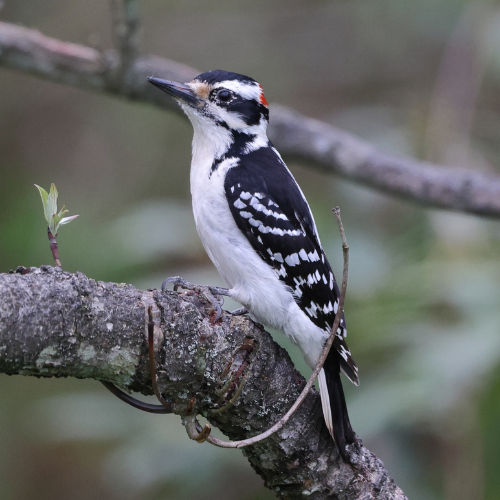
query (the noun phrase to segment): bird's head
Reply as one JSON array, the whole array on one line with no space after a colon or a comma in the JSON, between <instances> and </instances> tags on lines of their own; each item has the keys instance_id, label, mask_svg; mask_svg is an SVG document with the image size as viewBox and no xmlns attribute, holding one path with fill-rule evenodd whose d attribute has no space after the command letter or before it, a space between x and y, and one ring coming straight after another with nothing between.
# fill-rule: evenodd
<instances>
[{"instance_id":1,"label":"bird's head","mask_svg":"<svg viewBox=\"0 0 500 500\"><path fill-rule=\"evenodd\" d=\"M147 78L150 82L176 99L192 123L195 130L200 129L208 130L214 127L222 127L228 130L242 133L255 134L266 132L269 115L268 104L260 84L248 76L220 70L215 70L200 74L191 81L186 83L180 83L153 77Z\"/></svg>"}]
</instances>

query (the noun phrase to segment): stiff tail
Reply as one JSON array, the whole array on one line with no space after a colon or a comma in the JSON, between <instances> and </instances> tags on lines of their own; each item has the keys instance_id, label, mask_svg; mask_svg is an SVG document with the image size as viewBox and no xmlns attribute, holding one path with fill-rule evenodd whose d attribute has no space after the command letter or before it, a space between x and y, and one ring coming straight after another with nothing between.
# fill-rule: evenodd
<instances>
[{"instance_id":1,"label":"stiff tail","mask_svg":"<svg viewBox=\"0 0 500 500\"><path fill-rule=\"evenodd\" d=\"M342 457L346 460L345 449L346 445L355 441L356 437L350 423L340 376L340 368L338 360L329 355L325 364L318 377L324 419L328 429L335 441Z\"/></svg>"}]
</instances>

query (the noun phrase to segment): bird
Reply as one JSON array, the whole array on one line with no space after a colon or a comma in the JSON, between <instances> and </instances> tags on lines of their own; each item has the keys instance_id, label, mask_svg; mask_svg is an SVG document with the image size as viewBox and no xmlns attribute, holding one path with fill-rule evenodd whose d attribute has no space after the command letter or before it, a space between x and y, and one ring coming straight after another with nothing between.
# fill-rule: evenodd
<instances>
[{"instance_id":1,"label":"bird","mask_svg":"<svg viewBox=\"0 0 500 500\"><path fill-rule=\"evenodd\" d=\"M321 243L312 212L302 191L277 150L268 138L269 105L261 85L251 77L223 70L213 70L202 73L186 84L151 76L148 81L175 99L193 126L192 157L190 172L190 187L195 225L205 251L228 286L228 295L243 305L253 320L281 331L299 346L309 366L314 367L329 336L339 305L340 292L333 272ZM331 350L318 377L324 421L342 456L346 458L346 446L357 439L350 422L340 375L341 370L353 384L359 385L358 368L345 341L347 330L343 311Z\"/></svg>"}]
</instances>

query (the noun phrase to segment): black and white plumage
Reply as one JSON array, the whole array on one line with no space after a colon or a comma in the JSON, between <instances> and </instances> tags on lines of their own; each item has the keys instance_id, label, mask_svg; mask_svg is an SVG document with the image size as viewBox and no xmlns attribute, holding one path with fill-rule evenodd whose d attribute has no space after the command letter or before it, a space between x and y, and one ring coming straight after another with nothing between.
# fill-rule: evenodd
<instances>
[{"instance_id":1,"label":"black and white plumage","mask_svg":"<svg viewBox=\"0 0 500 500\"><path fill-rule=\"evenodd\" d=\"M334 275L322 248L312 213L302 192L279 154L267 138L268 108L261 86L250 77L218 70L201 74L186 85L150 77L151 82L176 98L192 123L194 130L191 172L191 190L196 227L207 253L230 288L230 295L243 304L257 321L282 331L300 346L309 365L315 366L330 331L338 307L339 291ZM345 444L356 440L348 417L339 371L343 371L354 384L359 384L357 367L345 342L346 324L343 316L332 348L318 379L325 422L343 455Z\"/></svg>"}]
</instances>

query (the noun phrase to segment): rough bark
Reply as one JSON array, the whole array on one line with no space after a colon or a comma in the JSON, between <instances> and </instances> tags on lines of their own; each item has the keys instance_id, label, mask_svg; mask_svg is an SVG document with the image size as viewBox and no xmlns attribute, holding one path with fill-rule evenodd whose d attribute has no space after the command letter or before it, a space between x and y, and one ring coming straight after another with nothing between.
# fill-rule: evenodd
<instances>
[{"instance_id":1,"label":"rough bark","mask_svg":"<svg viewBox=\"0 0 500 500\"><path fill-rule=\"evenodd\" d=\"M311 119L281 106L273 105L271 111L270 135L280 152L306 160L308 164L397 196L431 206L495 217L500 217L500 176L483 174L472 169L468 170L443 166L384 154L368 143L321 121ZM179 112L179 109L169 97L152 88L144 78L152 74L173 80L188 81L200 71L174 61L152 56L127 57L124 65L120 64L120 56L112 51L102 53L92 48L62 41L48 37L34 30L7 23L0 22L0 65L23 71L57 82L159 105L171 111Z\"/></svg>"},{"instance_id":2,"label":"rough bark","mask_svg":"<svg viewBox=\"0 0 500 500\"><path fill-rule=\"evenodd\" d=\"M159 385L166 398L174 403L175 414L185 415L191 406L232 439L241 439L265 430L283 414L296 398L305 383L284 350L274 343L267 332L246 318L225 313L215 325L210 303L201 291L163 292L156 290L143 291L126 284L98 282L80 273L70 274L49 266L0 275L0 373L52 377L70 376L110 381L126 389L151 394L146 340L147 308L151 305L157 318L155 330L159 365ZM353 465L347 465L340 460L334 444L324 426L318 393L312 391L303 405L282 430L265 441L242 450L253 467L278 497L295 498L306 496L312 498L365 499L369 498L400 499L406 498L377 457L360 443L350 447Z\"/></svg>"}]
</instances>

